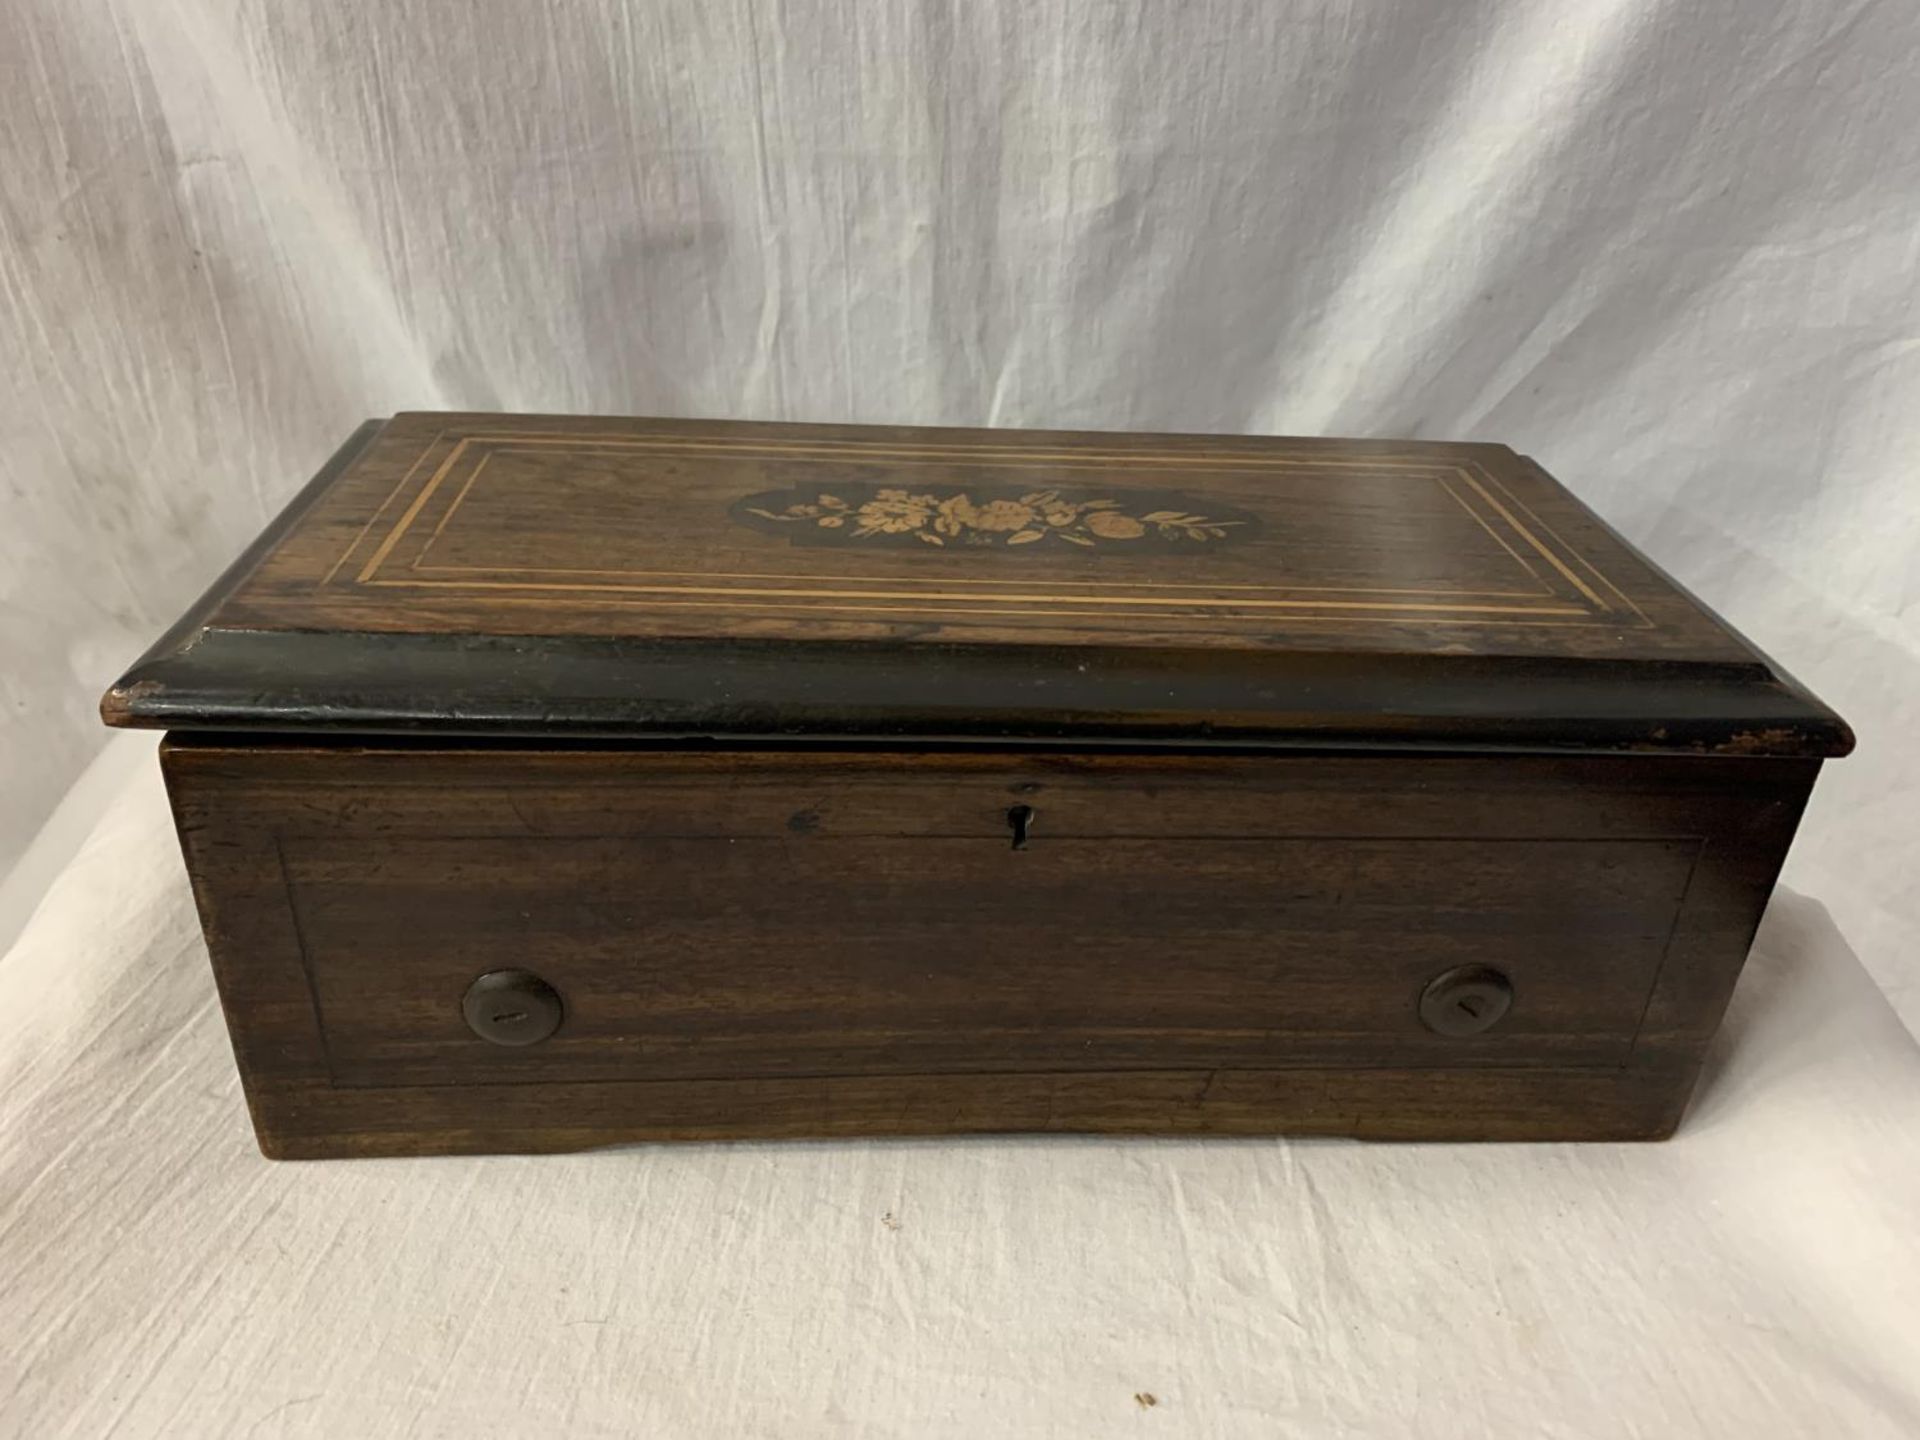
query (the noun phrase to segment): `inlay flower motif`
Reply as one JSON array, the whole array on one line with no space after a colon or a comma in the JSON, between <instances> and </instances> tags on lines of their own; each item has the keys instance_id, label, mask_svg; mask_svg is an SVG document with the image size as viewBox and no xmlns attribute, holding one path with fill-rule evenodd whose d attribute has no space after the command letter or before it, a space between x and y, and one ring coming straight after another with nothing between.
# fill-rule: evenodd
<instances>
[{"instance_id":1,"label":"inlay flower motif","mask_svg":"<svg viewBox=\"0 0 1920 1440\"><path fill-rule=\"evenodd\" d=\"M934 547L1015 547L1045 542L1097 549L1166 548L1220 542L1257 527L1252 515L1223 506L1194 504L1186 497L1159 492L1102 494L1058 488L1020 491L1004 486L875 487L850 483L830 491L774 492L746 497L732 508L737 519L767 530L787 530L796 543L919 543Z\"/></svg>"}]
</instances>

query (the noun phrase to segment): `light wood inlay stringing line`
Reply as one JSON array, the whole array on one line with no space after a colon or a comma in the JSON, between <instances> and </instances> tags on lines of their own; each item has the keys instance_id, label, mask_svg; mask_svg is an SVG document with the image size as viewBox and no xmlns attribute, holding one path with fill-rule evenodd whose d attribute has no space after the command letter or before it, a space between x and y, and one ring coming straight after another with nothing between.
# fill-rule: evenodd
<instances>
[{"instance_id":1,"label":"light wood inlay stringing line","mask_svg":"<svg viewBox=\"0 0 1920 1440\"><path fill-rule=\"evenodd\" d=\"M1526 591L1351 586L1252 585L1224 583L1134 582L1134 588L1171 591L1186 590L1224 596L1218 603L1231 603L1223 592L1445 596L1458 599L1553 599L1556 593L1548 586ZM802 581L817 578L788 572L687 571L542 567L528 575L644 579L764 580ZM502 573L499 566L427 565L424 561L492 457L517 453L511 450L489 449L455 495L418 554L406 567L414 574L496 576ZM1537 582L1540 575L1441 475L1418 477L1430 479ZM934 584L1010 588L1033 581L944 576L936 580L920 577L876 576L872 584ZM1049 579L1045 586L1098 590L1107 582ZM983 604L994 597L981 596Z\"/></svg>"},{"instance_id":2,"label":"light wood inlay stringing line","mask_svg":"<svg viewBox=\"0 0 1920 1440\"><path fill-rule=\"evenodd\" d=\"M825 442L812 446L786 446L771 442L745 441L700 441L644 438L592 440L551 432L483 432L461 437L360 574L360 584L370 581L471 444L504 440L540 444L567 450L659 450L679 448L740 451L764 450L774 455L785 455L802 448L837 453L842 447ZM1528 598L1552 596L1551 589L1531 592L1488 592L1440 589L1394 592L1374 587L1258 586L1215 586L1136 582L1134 589L1176 588L1215 591L1231 588L1300 593L1401 593ZM1273 456L1257 457L1258 463L1232 464L1210 457L1176 457L1189 468L1204 468L1224 472L1293 467L1342 466L1365 469L1375 461L1343 460L1316 461ZM582 571L542 568L539 574L621 574L644 578L670 578L676 574L688 574L696 578L721 579L778 579L805 581L817 578L802 574L774 573L619 571ZM1068 457L1065 463L1088 459L1089 455L1109 454L1132 461L1134 468L1158 468L1157 452L1145 453L1030 450L1004 452L1010 455ZM1486 532L1534 578L1538 575L1495 531L1438 476L1419 476L1438 482ZM911 450L887 447L886 454L936 456L947 459L976 457L977 452L967 447L915 447ZM1032 583L1027 581L973 580L955 581L948 577L925 581L903 577L889 577L885 584L956 583L1005 586ZM477 479L477 470L467 480L433 533L436 539ZM425 455L416 461L380 508L385 511L417 470ZM1396 463L1424 470L1433 469L1432 463L1408 458ZM1047 581L1048 585L1097 587L1103 582ZM858 443L861 456L883 453L861 442L848 442L849 446ZM419 567L417 557L412 567L444 572L455 567ZM478 573L500 573L497 567L482 567ZM1108 469L1111 465L1088 465L1084 468ZM364 529L348 553L364 539ZM1472 480L1456 469L1463 480ZM499 453L496 446L486 454ZM435 438L435 444L444 436L443 432ZM1385 463L1395 463L1389 456Z\"/></svg>"},{"instance_id":3,"label":"light wood inlay stringing line","mask_svg":"<svg viewBox=\"0 0 1920 1440\"><path fill-rule=\"evenodd\" d=\"M1206 591L1213 598L1188 600L1174 595L985 594L809 588L611 584L575 581L378 579L377 573L470 446L489 445L409 568L415 571L501 573L486 567L421 566L420 562L444 530L497 449L490 442L589 451L707 451L784 456L806 454L845 459L887 458L920 462L989 460L1005 468L1174 468L1219 472L1295 468L1435 468L1435 462L1412 457L1306 458L1227 452L1198 455L1085 449L899 445L884 442L712 440L676 437L595 437L553 432L476 432L460 438L358 575L360 585L499 590L616 592L648 595L650 604L727 610L717 597L730 597L743 609L787 609L753 602L760 597L814 601L795 610L998 615L1124 615L1190 619L1203 610L1367 610L1386 620L1401 612L1432 618L1458 613L1461 623L1542 623L1496 620L1501 615L1587 615L1577 606L1497 606L1460 604L1467 597L1553 598L1552 588L1531 592L1397 589L1365 587L1206 585L1136 582L1134 589ZM1449 467L1602 615L1614 609L1480 482L1497 482L1475 461L1480 480L1458 466ZM1450 596L1439 604L1313 600L1257 600L1230 591ZM813 576L769 573L541 570L542 575L628 575L636 578L816 580ZM446 435L438 431L327 574L336 575ZM1539 573L1441 475L1426 474L1447 494L1537 582ZM961 584L1004 587L1033 582L942 577L888 577L872 584ZM842 604L838 602L885 599L966 602L964 610ZM1584 568L1633 611L1643 626L1651 622L1606 577L1584 560ZM1554 532L1502 485L1508 500L1549 536ZM1047 581L1041 587L1092 587L1103 582ZM1186 611L1150 612L1137 607L1154 604L1188 606ZM674 602L653 597L687 593L715 598ZM1122 607L1117 611L1061 609L1059 604ZM1043 604L1036 610L1007 608L1020 601ZM1366 615L1318 617L1360 620Z\"/></svg>"}]
</instances>

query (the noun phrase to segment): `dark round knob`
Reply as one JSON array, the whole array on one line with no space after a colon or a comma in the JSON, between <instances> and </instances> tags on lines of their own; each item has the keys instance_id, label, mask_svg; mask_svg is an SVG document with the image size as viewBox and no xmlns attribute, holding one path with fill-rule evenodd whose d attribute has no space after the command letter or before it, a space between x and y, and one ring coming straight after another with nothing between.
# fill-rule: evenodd
<instances>
[{"instance_id":1,"label":"dark round knob","mask_svg":"<svg viewBox=\"0 0 1920 1440\"><path fill-rule=\"evenodd\" d=\"M1425 988L1419 1000L1419 1017L1430 1030L1447 1037L1466 1037L1484 1033L1500 1021L1511 1007L1514 987L1504 973L1484 965L1466 965L1449 970L1436 977Z\"/></svg>"},{"instance_id":2,"label":"dark round knob","mask_svg":"<svg viewBox=\"0 0 1920 1440\"><path fill-rule=\"evenodd\" d=\"M485 973L472 982L461 1003L467 1025L481 1038L502 1046L528 1046L550 1037L560 1026L564 1012L560 995L542 978L525 970L513 969Z\"/></svg>"}]
</instances>

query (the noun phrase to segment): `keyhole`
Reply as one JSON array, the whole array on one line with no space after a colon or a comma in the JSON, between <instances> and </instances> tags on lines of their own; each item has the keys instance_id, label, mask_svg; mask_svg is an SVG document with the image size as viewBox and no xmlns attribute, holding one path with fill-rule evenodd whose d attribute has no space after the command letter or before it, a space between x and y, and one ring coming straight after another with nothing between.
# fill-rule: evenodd
<instances>
[{"instance_id":1,"label":"keyhole","mask_svg":"<svg viewBox=\"0 0 1920 1440\"><path fill-rule=\"evenodd\" d=\"M1456 1002L1456 1008L1470 1017L1477 1020L1483 1013L1485 1006L1483 998L1476 995L1469 995L1463 997Z\"/></svg>"},{"instance_id":2,"label":"keyhole","mask_svg":"<svg viewBox=\"0 0 1920 1440\"><path fill-rule=\"evenodd\" d=\"M1022 850L1027 848L1030 826L1035 814L1033 807L1025 804L1017 804L1010 808L1006 815L1012 832L1012 850Z\"/></svg>"}]
</instances>

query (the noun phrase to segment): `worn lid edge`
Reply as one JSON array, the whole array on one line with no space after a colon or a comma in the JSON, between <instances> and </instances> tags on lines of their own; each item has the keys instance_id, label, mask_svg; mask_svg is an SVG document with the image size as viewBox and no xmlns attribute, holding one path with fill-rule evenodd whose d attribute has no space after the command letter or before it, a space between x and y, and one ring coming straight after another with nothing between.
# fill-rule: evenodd
<instances>
[{"instance_id":1,"label":"worn lid edge","mask_svg":"<svg viewBox=\"0 0 1920 1440\"><path fill-rule=\"evenodd\" d=\"M1832 757L1851 749L1852 733L1818 701L1750 666L1474 657L1282 654L833 642L671 641L581 637L212 630L193 645L138 664L115 690L118 724L161 728L555 738L973 741L1085 744L1411 747Z\"/></svg>"}]
</instances>

